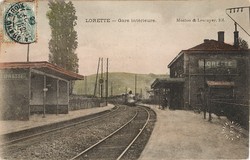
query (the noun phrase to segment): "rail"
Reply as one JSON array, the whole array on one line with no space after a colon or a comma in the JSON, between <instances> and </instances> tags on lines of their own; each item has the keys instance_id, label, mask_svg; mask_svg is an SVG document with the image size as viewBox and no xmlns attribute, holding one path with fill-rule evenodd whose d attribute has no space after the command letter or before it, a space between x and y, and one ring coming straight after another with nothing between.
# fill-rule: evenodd
<instances>
[{"instance_id":1,"label":"rail","mask_svg":"<svg viewBox=\"0 0 250 160\"><path fill-rule=\"evenodd\" d=\"M35 137L45 134L52 132L53 132L67 128L76 126L77 125L93 120L97 120L96 119L108 116L115 111L118 110L119 106L117 107L115 108L117 109L114 109L107 113L99 115L100 116L96 116L92 118L91 118L81 121L73 123L60 127L59 127L52 129L48 130L33 134L26 136L20 137L22 138L17 138L13 140L9 140L11 141L1 143L0 146L4 146L15 143L25 140Z\"/></svg>"},{"instance_id":2,"label":"rail","mask_svg":"<svg viewBox=\"0 0 250 160\"><path fill-rule=\"evenodd\" d=\"M85 154L89 151L93 149L99 145L112 136L116 134L116 133L124 128L134 120L138 115L138 111L136 111L134 116L128 121L116 130L107 136L100 140L96 143L91 146L78 154L74 157L69 160L74 160L79 158ZM143 125L142 128L138 129L140 130L132 140L123 151L118 157L117 160L120 160L125 154L129 149L135 142L144 130L146 127L148 123L150 118L150 114L148 110L143 107L139 107L143 109L147 112L147 117L146 121Z\"/></svg>"},{"instance_id":3,"label":"rail","mask_svg":"<svg viewBox=\"0 0 250 160\"><path fill-rule=\"evenodd\" d=\"M115 134L126 126L130 123L131 123L131 121L135 119L135 118L138 114L137 110L135 114L128 122L127 122L116 130L101 140L91 146L78 154L69 160L74 160L78 158L82 155L98 145L103 142L107 139Z\"/></svg>"},{"instance_id":4,"label":"rail","mask_svg":"<svg viewBox=\"0 0 250 160\"><path fill-rule=\"evenodd\" d=\"M147 117L146 123L144 125L140 130L140 131L137 135L127 147L120 155L117 159L118 160L120 160L123 156L128 150L137 139L141 134L147 125L149 121L150 117L150 115L149 111L142 107L140 108L142 108L146 111L148 116Z\"/></svg>"}]
</instances>

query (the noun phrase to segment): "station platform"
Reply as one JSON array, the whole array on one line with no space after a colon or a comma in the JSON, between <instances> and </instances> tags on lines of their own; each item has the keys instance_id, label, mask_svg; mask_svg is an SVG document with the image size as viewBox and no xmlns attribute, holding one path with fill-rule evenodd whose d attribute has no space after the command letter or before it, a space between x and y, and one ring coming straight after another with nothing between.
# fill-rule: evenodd
<instances>
[{"instance_id":1,"label":"station platform","mask_svg":"<svg viewBox=\"0 0 250 160\"><path fill-rule=\"evenodd\" d=\"M209 122L208 119L203 119L203 113L198 114L191 111L179 110L168 110L170 109L161 110L158 105L150 105L149 107L155 111L157 115L157 121L151 136L146 146L139 159L140 160L155 160L178 159L248 159L249 155L249 137L247 131L243 129L245 133L238 138L234 135L228 130L224 128L224 124L229 122L224 116L219 119L216 115L212 115L212 122Z\"/></svg>"},{"instance_id":2,"label":"station platform","mask_svg":"<svg viewBox=\"0 0 250 160\"><path fill-rule=\"evenodd\" d=\"M71 111L70 110L68 114L57 114L59 115L51 114L46 114L45 118L42 117L44 116L40 114L38 115L33 115L31 116L29 121L18 121L12 120L4 121L0 121L0 127L1 125L0 131L0 135L15 132L32 128L42 126L49 124L56 123L69 120L76 118L85 116L101 112L103 111L112 109L115 106L111 104L108 104L108 106L102 107L97 107L86 109Z\"/></svg>"},{"instance_id":3,"label":"station platform","mask_svg":"<svg viewBox=\"0 0 250 160\"><path fill-rule=\"evenodd\" d=\"M158 105L147 105L157 113L157 120L151 136L146 146L139 159L140 160L155 160L178 159L248 159L249 155L249 138L248 133L242 134L239 138L231 139L230 135L230 131L225 131L222 124L229 123L224 116L219 119L213 115L212 123L207 121L209 120L203 118L203 114L195 113L191 111L179 110L168 110L170 109L161 110ZM108 106L72 111L67 114L54 115L50 114L46 115L46 118L42 118L42 115L33 115L29 121L0 121L0 135L19 131L27 129L68 120L112 109L115 106L110 104Z\"/></svg>"}]
</instances>

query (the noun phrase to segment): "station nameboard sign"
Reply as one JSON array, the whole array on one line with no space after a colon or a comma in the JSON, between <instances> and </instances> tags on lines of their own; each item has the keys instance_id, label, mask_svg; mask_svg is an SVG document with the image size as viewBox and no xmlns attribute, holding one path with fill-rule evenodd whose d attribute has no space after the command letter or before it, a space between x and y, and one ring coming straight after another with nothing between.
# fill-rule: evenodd
<instances>
[{"instance_id":1,"label":"station nameboard sign","mask_svg":"<svg viewBox=\"0 0 250 160\"><path fill-rule=\"evenodd\" d=\"M24 73L1 73L0 71L0 79L11 80L23 80L27 79L27 75Z\"/></svg>"},{"instance_id":2,"label":"station nameboard sign","mask_svg":"<svg viewBox=\"0 0 250 160\"><path fill-rule=\"evenodd\" d=\"M209 69L210 68L237 68L237 61L235 60L228 60L222 59L224 60L216 59L218 60L212 59L205 59L205 68ZM202 59L198 61L199 68L204 68L204 59Z\"/></svg>"}]
</instances>

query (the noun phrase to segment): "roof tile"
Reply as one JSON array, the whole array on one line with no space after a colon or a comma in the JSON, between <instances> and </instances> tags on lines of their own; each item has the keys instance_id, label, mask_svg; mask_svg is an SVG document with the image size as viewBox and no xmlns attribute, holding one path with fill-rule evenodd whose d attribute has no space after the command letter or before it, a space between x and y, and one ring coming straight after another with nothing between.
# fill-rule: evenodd
<instances>
[{"instance_id":1,"label":"roof tile","mask_svg":"<svg viewBox=\"0 0 250 160\"><path fill-rule=\"evenodd\" d=\"M188 51L197 50L243 50L238 47L236 47L232 45L222 42L221 42L214 40L206 40L205 42L198 45L187 50L190 50Z\"/></svg>"},{"instance_id":2,"label":"roof tile","mask_svg":"<svg viewBox=\"0 0 250 160\"><path fill-rule=\"evenodd\" d=\"M64 75L68 77L68 79L75 80L80 79L84 79L84 76L78 74L67 70L63 68L48 62L44 61L40 61L36 62L6 62L0 63L0 69L15 69L13 68L20 69L29 68L36 69L47 68L47 69L58 73Z\"/></svg>"}]
</instances>

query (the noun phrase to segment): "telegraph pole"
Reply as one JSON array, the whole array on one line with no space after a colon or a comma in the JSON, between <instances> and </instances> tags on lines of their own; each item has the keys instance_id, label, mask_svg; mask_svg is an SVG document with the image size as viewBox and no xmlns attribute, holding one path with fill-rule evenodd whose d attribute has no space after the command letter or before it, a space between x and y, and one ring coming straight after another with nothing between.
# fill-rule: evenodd
<instances>
[{"instance_id":1,"label":"telegraph pole","mask_svg":"<svg viewBox=\"0 0 250 160\"><path fill-rule=\"evenodd\" d=\"M244 9L248 9L249 15L249 27L250 25L250 6L243 6L245 7L240 7L228 8L226 9L226 13L230 19L231 19L246 33L249 37L250 35L238 22L229 15L229 13L233 13L241 11L242 13Z\"/></svg>"},{"instance_id":2,"label":"telegraph pole","mask_svg":"<svg viewBox=\"0 0 250 160\"><path fill-rule=\"evenodd\" d=\"M112 93L110 93L112 97L113 95L113 82L111 82L111 88L110 92Z\"/></svg>"},{"instance_id":3,"label":"telegraph pole","mask_svg":"<svg viewBox=\"0 0 250 160\"><path fill-rule=\"evenodd\" d=\"M27 51L27 62L29 62L29 46L30 44L28 42Z\"/></svg>"},{"instance_id":4,"label":"telegraph pole","mask_svg":"<svg viewBox=\"0 0 250 160\"><path fill-rule=\"evenodd\" d=\"M101 78L99 82L100 84L100 90L101 94L100 92L101 98L102 100L103 96L103 58L101 58Z\"/></svg>"},{"instance_id":5,"label":"telegraph pole","mask_svg":"<svg viewBox=\"0 0 250 160\"><path fill-rule=\"evenodd\" d=\"M135 74L135 95L136 97L137 89L137 74Z\"/></svg>"},{"instance_id":6,"label":"telegraph pole","mask_svg":"<svg viewBox=\"0 0 250 160\"><path fill-rule=\"evenodd\" d=\"M108 104L108 57L107 59L107 64L106 68L107 66L106 71L106 107Z\"/></svg>"},{"instance_id":7,"label":"telegraph pole","mask_svg":"<svg viewBox=\"0 0 250 160\"><path fill-rule=\"evenodd\" d=\"M96 96L97 83L99 82L97 82L98 78L98 75L100 62L100 58L99 57L98 64L97 71L95 85L94 92L94 96Z\"/></svg>"},{"instance_id":8,"label":"telegraph pole","mask_svg":"<svg viewBox=\"0 0 250 160\"><path fill-rule=\"evenodd\" d=\"M204 76L203 74L204 82L204 88L202 96L203 96L202 99L203 97L203 101L204 113L204 119L206 119L206 113L207 107L206 102L205 98L206 99L205 95L206 87L206 76L205 78L206 71L204 70L206 70L205 66L206 64L205 57L203 61L204 61L204 67L203 65L204 69L203 67Z\"/></svg>"}]
</instances>

